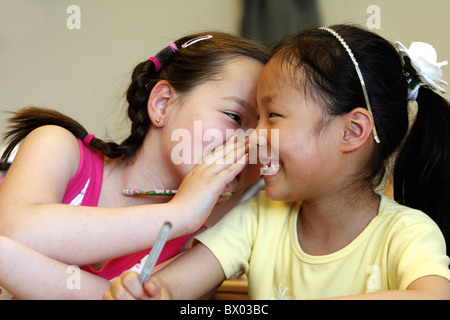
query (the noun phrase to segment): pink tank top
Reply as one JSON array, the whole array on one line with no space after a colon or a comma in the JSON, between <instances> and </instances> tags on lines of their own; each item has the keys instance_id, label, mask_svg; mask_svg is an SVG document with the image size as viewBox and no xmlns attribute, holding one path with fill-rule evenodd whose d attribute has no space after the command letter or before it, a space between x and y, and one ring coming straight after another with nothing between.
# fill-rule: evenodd
<instances>
[{"instance_id":1,"label":"pink tank top","mask_svg":"<svg viewBox=\"0 0 450 320\"><path fill-rule=\"evenodd\" d=\"M103 173L104 155L99 151L85 145L81 139L78 139L80 150L80 165L76 173L68 184L62 203L66 204L82 206L97 206L101 190ZM141 267L148 255L151 249L148 249L138 252L108 261L100 270L94 270L90 265L81 267L81 269L110 280L118 276L123 272L130 269L140 273ZM167 242L157 262L159 264L177 255L191 236L190 234L182 237L171 240Z\"/></svg>"}]
</instances>

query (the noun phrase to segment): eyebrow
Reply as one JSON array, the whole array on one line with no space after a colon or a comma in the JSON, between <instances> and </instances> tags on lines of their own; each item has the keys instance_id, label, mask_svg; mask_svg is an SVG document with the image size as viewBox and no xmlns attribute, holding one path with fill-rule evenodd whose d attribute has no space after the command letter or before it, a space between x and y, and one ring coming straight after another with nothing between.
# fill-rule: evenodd
<instances>
[{"instance_id":1,"label":"eyebrow","mask_svg":"<svg viewBox=\"0 0 450 320\"><path fill-rule=\"evenodd\" d=\"M273 101L275 97L274 95L270 95L268 96L264 96L261 100L261 104L266 105L267 105L273 102Z\"/></svg>"},{"instance_id":2,"label":"eyebrow","mask_svg":"<svg viewBox=\"0 0 450 320\"><path fill-rule=\"evenodd\" d=\"M226 97L221 97L225 100L227 100L235 102L242 106L245 109L249 109L249 104L248 102L236 97L230 96Z\"/></svg>"}]
</instances>

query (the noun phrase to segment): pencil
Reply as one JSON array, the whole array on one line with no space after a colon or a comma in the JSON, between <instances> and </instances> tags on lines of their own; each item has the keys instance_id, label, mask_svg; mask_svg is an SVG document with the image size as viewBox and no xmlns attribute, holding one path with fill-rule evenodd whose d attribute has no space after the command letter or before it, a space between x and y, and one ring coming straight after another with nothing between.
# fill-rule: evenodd
<instances>
[{"instance_id":1,"label":"pencil","mask_svg":"<svg viewBox=\"0 0 450 320\"><path fill-rule=\"evenodd\" d=\"M174 195L176 194L177 190L169 189L151 189L147 190L143 189L123 189L123 194L128 196L145 195L167 196Z\"/></svg>"},{"instance_id":2,"label":"pencil","mask_svg":"<svg viewBox=\"0 0 450 320\"><path fill-rule=\"evenodd\" d=\"M176 194L177 193L177 189L151 189L147 190L143 189L134 189L126 188L128 189L123 189L122 194L128 196L172 196ZM224 191L221 195L221 197L229 196L234 195L234 192L226 191Z\"/></svg>"},{"instance_id":3,"label":"pencil","mask_svg":"<svg viewBox=\"0 0 450 320\"><path fill-rule=\"evenodd\" d=\"M152 249L141 273L139 279L140 282L143 286L147 282L150 277L154 267L158 259L167 240L170 231L173 225L169 222L165 222L162 227L159 233L156 241Z\"/></svg>"}]
</instances>

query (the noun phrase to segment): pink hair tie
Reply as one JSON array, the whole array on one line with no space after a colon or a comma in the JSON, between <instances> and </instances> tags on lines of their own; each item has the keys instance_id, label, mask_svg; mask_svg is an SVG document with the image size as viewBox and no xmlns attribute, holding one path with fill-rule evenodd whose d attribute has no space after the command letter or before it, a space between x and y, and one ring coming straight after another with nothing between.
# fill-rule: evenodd
<instances>
[{"instance_id":1,"label":"pink hair tie","mask_svg":"<svg viewBox=\"0 0 450 320\"><path fill-rule=\"evenodd\" d=\"M177 46L174 42L170 42L169 45L169 46L173 52L174 54L177 50L178 52L178 48Z\"/></svg>"},{"instance_id":2,"label":"pink hair tie","mask_svg":"<svg viewBox=\"0 0 450 320\"><path fill-rule=\"evenodd\" d=\"M155 67L155 72L159 72L160 70L160 63L156 57L151 57L147 60L150 61L152 61L154 63Z\"/></svg>"},{"instance_id":3,"label":"pink hair tie","mask_svg":"<svg viewBox=\"0 0 450 320\"><path fill-rule=\"evenodd\" d=\"M89 134L83 139L83 143L87 146L89 146L91 142L95 137L93 134Z\"/></svg>"}]
</instances>

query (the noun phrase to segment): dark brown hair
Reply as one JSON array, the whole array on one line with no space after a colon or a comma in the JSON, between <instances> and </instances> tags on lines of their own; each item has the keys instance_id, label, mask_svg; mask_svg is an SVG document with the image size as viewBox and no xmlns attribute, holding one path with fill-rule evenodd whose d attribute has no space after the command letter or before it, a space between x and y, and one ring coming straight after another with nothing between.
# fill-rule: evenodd
<instances>
[{"instance_id":1,"label":"dark brown hair","mask_svg":"<svg viewBox=\"0 0 450 320\"><path fill-rule=\"evenodd\" d=\"M389 42L376 34L358 27L349 25L338 25L330 27L342 37L351 49L358 62L366 84L375 123L381 143L375 145L375 150L363 178L369 186L378 187L388 171L391 156L397 153L393 172L394 180L394 197L396 201L407 206L421 210L435 220L440 227L450 248L450 178L449 174L450 152L450 107L449 102L425 86L420 88L417 100L418 106L418 114L408 134L408 116L407 83L398 52ZM290 65L293 71L291 79L294 85L298 85L298 70L305 76L304 89L323 106L324 115L332 116L345 114L358 107L367 107L360 82L353 63L342 44L329 32L318 29L309 29L279 43L274 50L274 54Z\"/></svg>"},{"instance_id":2,"label":"dark brown hair","mask_svg":"<svg viewBox=\"0 0 450 320\"><path fill-rule=\"evenodd\" d=\"M147 110L147 103L151 90L158 81L167 80L174 88L180 94L189 92L194 87L207 81L220 78L226 62L242 57L252 58L264 64L268 61L269 57L265 49L255 42L224 33L214 32L209 32L189 35L175 41L179 51L174 52L169 46L159 52L156 56L161 65L160 71L156 72L155 64L151 61L145 61L138 64L132 73L131 82L126 94L128 105L128 116L132 123L130 135L122 143L106 142L96 137L91 141L90 146L101 151L109 158L129 158L136 154L142 143L150 127L150 122ZM65 128L73 133L77 138L84 139L88 134L87 129L71 118L53 110L34 107L28 107L12 113L13 115L9 120L9 127L4 137L8 144L1 158L1 166L4 167L15 146L19 143L33 130L43 125L57 125ZM205 35L211 35L212 38L197 42L185 48L181 46L190 40Z\"/></svg>"}]
</instances>

